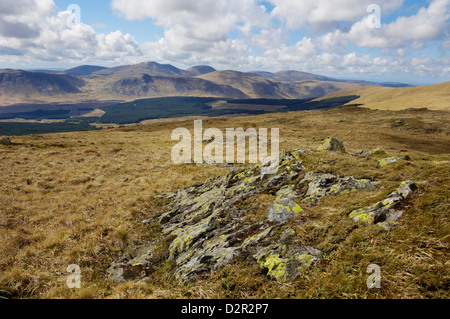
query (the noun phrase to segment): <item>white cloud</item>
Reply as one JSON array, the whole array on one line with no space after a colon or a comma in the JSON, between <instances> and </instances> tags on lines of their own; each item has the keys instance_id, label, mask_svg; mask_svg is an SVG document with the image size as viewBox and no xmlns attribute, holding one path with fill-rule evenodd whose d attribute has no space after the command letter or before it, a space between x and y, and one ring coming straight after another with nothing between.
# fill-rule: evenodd
<instances>
[{"instance_id":1,"label":"white cloud","mask_svg":"<svg viewBox=\"0 0 450 319\"><path fill-rule=\"evenodd\" d=\"M154 19L156 24L166 29L166 37L169 38L176 36L185 40L210 41L226 41L229 32L233 30L238 30L249 35L253 27L267 27L270 23L270 18L265 9L264 6L258 5L256 0L199 0L193 1L175 0L171 1L163 0L142 1L138 0L112 0L112 7L118 14L130 20Z\"/></svg>"},{"instance_id":2,"label":"white cloud","mask_svg":"<svg viewBox=\"0 0 450 319\"><path fill-rule=\"evenodd\" d=\"M348 32L338 30L319 37L320 41L324 44L333 48L345 46L349 44L353 44L363 48L396 49L401 49L408 48L411 50L420 50L424 48L429 41L436 41L443 40L445 30L449 28L449 24L447 21L450 17L450 0L433 0L428 8L421 8L417 14L407 17L400 17L388 24L382 24L381 28L368 28L368 22L369 16L367 15L360 20L354 23Z\"/></svg>"},{"instance_id":3,"label":"white cloud","mask_svg":"<svg viewBox=\"0 0 450 319\"><path fill-rule=\"evenodd\" d=\"M367 15L367 7L375 1L371 0L304 0L300 1L294 0L268 0L275 5L271 15L284 22L289 29L299 29L306 26L311 25L320 29L328 28L330 30L336 28L336 23L343 22L354 22L360 20L362 16ZM379 0L375 2L386 12L390 12L401 7L403 0Z\"/></svg>"},{"instance_id":4,"label":"white cloud","mask_svg":"<svg viewBox=\"0 0 450 319\"><path fill-rule=\"evenodd\" d=\"M107 34L99 34L90 26L82 23L74 24L67 23L73 17L70 11L61 11L54 14L56 9L53 0L16 0L12 3L11 1L0 0L0 56L21 56L25 59L43 61L55 61L76 62L101 60L116 61L140 55L139 45L131 35L118 31Z\"/></svg>"},{"instance_id":5,"label":"white cloud","mask_svg":"<svg viewBox=\"0 0 450 319\"><path fill-rule=\"evenodd\" d=\"M420 74L449 75L449 58L432 58L426 55L418 57L431 41L437 41L436 47L440 45L442 56L446 56L450 43L449 36L450 0L431 0L429 5L408 16L400 16L390 23L384 23L380 29L372 29L367 26L367 6L374 0L267 0L273 4L271 12L257 0L154 0L150 1L126 0L111 0L111 6L118 16L131 20L142 20L147 19L164 30L164 36L155 42L138 43L133 36L119 31L101 33L92 26L82 23L69 27L66 21L72 16L68 11L57 12L53 0L0 0L0 63L30 63L27 61L51 61L78 64L84 63L117 64L135 63L148 60L174 64L179 67L188 67L199 64L209 64L219 69L264 70L275 71L285 69L293 69L322 74L371 74L378 75L399 72L408 72ZM382 17L401 8L404 0L377 0L382 10ZM301 39L293 41L296 33L300 33Z\"/></svg>"},{"instance_id":6,"label":"white cloud","mask_svg":"<svg viewBox=\"0 0 450 319\"><path fill-rule=\"evenodd\" d=\"M441 38L445 29L450 25L446 22L450 17L450 0L433 0L428 8L421 8L417 14L410 17L400 17L394 22L390 24L386 27L386 37L388 38L425 41L436 40Z\"/></svg>"},{"instance_id":7,"label":"white cloud","mask_svg":"<svg viewBox=\"0 0 450 319\"><path fill-rule=\"evenodd\" d=\"M8 38L21 38L25 39L38 37L40 33L40 22L53 12L55 10L55 6L52 0L39 0L39 2L32 0L18 0L12 1L4 0L0 0L0 36Z\"/></svg>"}]
</instances>

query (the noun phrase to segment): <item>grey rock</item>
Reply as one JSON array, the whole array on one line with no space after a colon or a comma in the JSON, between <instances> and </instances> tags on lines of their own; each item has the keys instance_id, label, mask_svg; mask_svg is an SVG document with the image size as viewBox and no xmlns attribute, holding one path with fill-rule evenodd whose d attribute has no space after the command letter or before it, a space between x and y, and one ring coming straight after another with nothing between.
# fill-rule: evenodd
<instances>
[{"instance_id":1,"label":"grey rock","mask_svg":"<svg viewBox=\"0 0 450 319\"><path fill-rule=\"evenodd\" d=\"M385 158L380 160L378 164L378 167L384 167L395 163L401 160L403 160L407 159L407 157L401 156L392 156L394 157Z\"/></svg>"},{"instance_id":2,"label":"grey rock","mask_svg":"<svg viewBox=\"0 0 450 319\"><path fill-rule=\"evenodd\" d=\"M319 146L317 150L320 151L336 151L345 152L345 148L343 143L337 139L335 138L330 137L323 141L322 145Z\"/></svg>"},{"instance_id":3,"label":"grey rock","mask_svg":"<svg viewBox=\"0 0 450 319\"><path fill-rule=\"evenodd\" d=\"M320 199L325 196L334 196L348 192L362 189L371 190L375 189L376 183L370 181L365 179L358 180L353 177L348 177L340 178L332 174L321 174L313 172L308 172L300 183L308 182L308 189L305 195L306 198L303 201L312 206L317 204Z\"/></svg>"},{"instance_id":4,"label":"grey rock","mask_svg":"<svg viewBox=\"0 0 450 319\"><path fill-rule=\"evenodd\" d=\"M290 219L303 212L303 209L294 201L290 198L282 198L284 199L276 200L269 209L268 214L268 220L271 222L278 222L282 223L286 222Z\"/></svg>"},{"instance_id":5,"label":"grey rock","mask_svg":"<svg viewBox=\"0 0 450 319\"><path fill-rule=\"evenodd\" d=\"M404 213L398 210L402 205L405 199L411 195L414 190L419 187L411 181L403 181L400 186L385 199L374 204L373 205L358 209L352 211L349 215L354 221L362 223L366 225L377 224L389 231L393 227L398 225L397 221Z\"/></svg>"},{"instance_id":6,"label":"grey rock","mask_svg":"<svg viewBox=\"0 0 450 319\"><path fill-rule=\"evenodd\" d=\"M362 151L354 155L358 156L361 156L368 157L375 154L386 154L385 149L382 147L381 147L368 151Z\"/></svg>"}]
</instances>

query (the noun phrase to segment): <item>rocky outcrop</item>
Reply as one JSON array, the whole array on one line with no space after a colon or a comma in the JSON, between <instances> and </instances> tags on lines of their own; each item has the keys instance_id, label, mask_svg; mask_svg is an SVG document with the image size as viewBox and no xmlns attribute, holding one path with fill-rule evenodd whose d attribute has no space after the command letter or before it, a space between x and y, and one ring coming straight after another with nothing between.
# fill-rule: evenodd
<instances>
[{"instance_id":1,"label":"rocky outcrop","mask_svg":"<svg viewBox=\"0 0 450 319\"><path fill-rule=\"evenodd\" d=\"M372 205L352 211L349 215L354 221L362 223L366 225L377 224L389 231L394 226L398 225L397 221L403 214L403 212L398 210L401 206L403 202L418 186L411 181L403 181L398 189L390 194L387 198Z\"/></svg>"},{"instance_id":2,"label":"rocky outcrop","mask_svg":"<svg viewBox=\"0 0 450 319\"><path fill-rule=\"evenodd\" d=\"M268 217L269 222L285 222L294 217L304 211L295 201L290 198L282 198L284 199L276 200L273 205L269 210Z\"/></svg>"},{"instance_id":3,"label":"rocky outcrop","mask_svg":"<svg viewBox=\"0 0 450 319\"><path fill-rule=\"evenodd\" d=\"M303 201L312 206L316 204L323 196L333 196L350 192L359 189L364 189L373 190L377 184L365 179L358 180L353 177L348 177L340 178L335 175L329 174L320 174L309 171L300 183L308 182L308 189L305 195L306 197Z\"/></svg>"},{"instance_id":4,"label":"rocky outcrop","mask_svg":"<svg viewBox=\"0 0 450 319\"><path fill-rule=\"evenodd\" d=\"M156 224L161 230L162 241L156 241L143 248L132 257L125 258L112 264L108 271L111 277L116 281L137 280L146 280L162 261L169 260L174 266L174 275L180 283L195 280L197 276L217 270L234 261L241 260L251 260L259 265L269 277L282 282L296 279L307 269L323 258L323 253L314 247L302 245L295 230L296 219L304 214L305 206L317 205L324 196L335 196L359 190L374 190L379 183L364 179L356 179L352 176L340 177L335 175L312 172L305 172L302 157L310 151L298 149L294 151L281 151L279 159L279 168L276 174L268 175L266 166L271 164L259 164L231 170L228 174L207 180L203 183L156 197L165 201L165 210L145 221L146 224ZM377 224L388 230L397 224L397 220L403 215L401 208L404 200L412 193L416 186L410 181L406 181L385 199L370 206L358 209L349 213L349 217L363 225ZM262 194L273 195L274 201L267 206L266 214L260 214L256 220L240 204L245 200Z\"/></svg>"},{"instance_id":5,"label":"rocky outcrop","mask_svg":"<svg viewBox=\"0 0 450 319\"><path fill-rule=\"evenodd\" d=\"M298 151L291 152L283 151L280 155L279 169L277 175L263 175L261 165L255 165L231 172L224 176L211 179L201 184L159 197L171 200L168 211L158 215L158 222L161 226L163 236L170 239L167 258L176 263L175 277L181 282L192 280L199 274L219 269L237 258L251 258L261 261L263 253L274 243L282 244L287 238L282 231L288 221L298 215L303 211L292 198L296 191L289 185L304 168ZM114 263L109 270L112 277L120 282L135 274L139 278L144 278L154 265L153 259L155 248L151 247L137 258ZM277 194L278 198L269 209L265 220L255 224L246 218L247 212L239 209L235 204L244 199L263 192L270 192ZM293 259L296 253L288 248L287 255L277 254L292 261L288 262L290 268L289 278L295 277L293 268L313 264L318 258L318 254L307 263L299 264ZM305 247L296 247L305 251L311 250Z\"/></svg>"}]
</instances>

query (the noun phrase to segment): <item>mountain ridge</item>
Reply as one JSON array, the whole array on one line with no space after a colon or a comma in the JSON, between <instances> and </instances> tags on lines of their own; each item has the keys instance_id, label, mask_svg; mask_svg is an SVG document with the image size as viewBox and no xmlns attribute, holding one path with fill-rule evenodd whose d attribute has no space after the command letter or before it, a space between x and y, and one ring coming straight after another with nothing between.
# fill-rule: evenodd
<instances>
[{"instance_id":1,"label":"mountain ridge","mask_svg":"<svg viewBox=\"0 0 450 319\"><path fill-rule=\"evenodd\" d=\"M337 91L355 86L375 84L371 82L342 80L298 71L282 71L275 73L263 71L243 72L230 70L220 71L210 66L200 65L183 70L170 64L162 64L152 61L135 64L118 66L109 68L93 65L83 65L57 73L16 70L0 70L0 106L6 106L19 103L58 103L113 100L119 100L130 101L137 98L145 98L179 96L190 96L226 98L258 98L281 99L300 99L321 97ZM16 80L8 80L14 72Z\"/></svg>"}]
</instances>

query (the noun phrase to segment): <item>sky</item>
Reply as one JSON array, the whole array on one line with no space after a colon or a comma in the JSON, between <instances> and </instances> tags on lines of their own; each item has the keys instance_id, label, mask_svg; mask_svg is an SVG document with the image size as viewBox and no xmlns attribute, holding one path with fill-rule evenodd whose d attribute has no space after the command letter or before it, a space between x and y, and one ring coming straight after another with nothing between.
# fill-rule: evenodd
<instances>
[{"instance_id":1,"label":"sky","mask_svg":"<svg viewBox=\"0 0 450 319\"><path fill-rule=\"evenodd\" d=\"M31 69L65 69L81 65L115 66L151 61L168 64L184 69L197 65L208 65L220 70L254 71L259 70L274 72L285 70L296 70L345 79L357 79L384 82L400 82L419 85L450 81L450 0L264 0L79 0L0 0L0 68Z\"/></svg>"}]
</instances>

